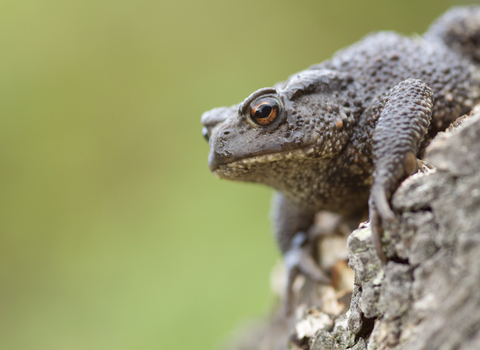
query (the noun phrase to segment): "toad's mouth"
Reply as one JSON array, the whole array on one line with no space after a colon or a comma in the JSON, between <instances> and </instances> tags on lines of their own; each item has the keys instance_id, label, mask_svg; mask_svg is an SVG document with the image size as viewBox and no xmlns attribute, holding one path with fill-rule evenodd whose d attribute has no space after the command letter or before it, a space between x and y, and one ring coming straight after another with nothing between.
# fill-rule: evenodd
<instances>
[{"instance_id":1,"label":"toad's mouth","mask_svg":"<svg viewBox=\"0 0 480 350\"><path fill-rule=\"evenodd\" d=\"M221 163L217 162L211 154L209 158L209 169L218 177L226 171L234 171L236 170L241 171L252 167L258 164L263 164L281 160L300 159L315 156L315 143L297 149L284 151L253 156Z\"/></svg>"}]
</instances>

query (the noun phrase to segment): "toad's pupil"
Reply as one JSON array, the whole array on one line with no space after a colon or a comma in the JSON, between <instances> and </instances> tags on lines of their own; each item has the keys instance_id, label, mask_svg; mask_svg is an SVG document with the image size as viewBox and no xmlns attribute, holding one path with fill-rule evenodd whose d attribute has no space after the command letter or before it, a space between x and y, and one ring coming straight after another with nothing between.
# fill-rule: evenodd
<instances>
[{"instance_id":1,"label":"toad's pupil","mask_svg":"<svg viewBox=\"0 0 480 350\"><path fill-rule=\"evenodd\" d=\"M256 109L255 113L255 117L258 118L266 118L270 116L272 110L272 106L266 104L262 104Z\"/></svg>"}]
</instances>

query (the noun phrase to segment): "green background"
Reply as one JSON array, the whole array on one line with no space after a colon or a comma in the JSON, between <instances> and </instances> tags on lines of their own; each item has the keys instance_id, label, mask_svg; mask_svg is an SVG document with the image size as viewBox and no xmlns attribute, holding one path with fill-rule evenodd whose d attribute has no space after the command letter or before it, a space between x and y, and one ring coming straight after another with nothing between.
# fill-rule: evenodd
<instances>
[{"instance_id":1,"label":"green background","mask_svg":"<svg viewBox=\"0 0 480 350\"><path fill-rule=\"evenodd\" d=\"M207 165L208 146L201 136L200 115L213 107L238 103L255 90L285 79L291 74L330 57L334 51L352 43L370 31L389 29L409 34L422 33L433 19L457 2L436 0L372 1L186 1L180 0L158 1L59 1L3 1L0 17L0 349L64 350L87 349L211 349L222 342L234 328L249 318L265 315L274 303L269 287L269 272L279 256L269 232L268 214L271 190L260 186L222 181L210 174Z\"/></svg>"}]
</instances>

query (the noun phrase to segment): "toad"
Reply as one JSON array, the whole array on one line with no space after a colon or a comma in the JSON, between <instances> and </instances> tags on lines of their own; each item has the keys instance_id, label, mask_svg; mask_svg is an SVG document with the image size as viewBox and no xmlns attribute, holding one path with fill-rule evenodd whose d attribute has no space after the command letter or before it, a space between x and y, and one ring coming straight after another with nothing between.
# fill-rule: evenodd
<instances>
[{"instance_id":1,"label":"toad","mask_svg":"<svg viewBox=\"0 0 480 350\"><path fill-rule=\"evenodd\" d=\"M308 233L317 212L327 210L358 221L369 216L377 254L383 261L387 261L381 242L382 224L396 220L389 201L401 182L416 171L426 146L432 138L457 118L469 112L480 99L479 69L480 55L480 6L452 8L430 26L424 36L408 37L392 32L377 32L338 52L330 59L291 76L286 81L254 92L238 105L213 109L202 115L203 133L210 146L208 162L211 171L219 178L265 184L278 190L274 203L274 230L288 270L287 300L291 299L291 287L296 276L300 273L321 283L330 283L330 277L317 266L311 256L310 248L314 239Z\"/></svg>"}]
</instances>

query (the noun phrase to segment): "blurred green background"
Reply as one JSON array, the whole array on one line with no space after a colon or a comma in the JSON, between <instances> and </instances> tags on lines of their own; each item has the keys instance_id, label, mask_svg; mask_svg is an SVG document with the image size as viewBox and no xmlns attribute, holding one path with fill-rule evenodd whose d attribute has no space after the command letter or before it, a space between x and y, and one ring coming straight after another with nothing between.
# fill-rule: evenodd
<instances>
[{"instance_id":1,"label":"blurred green background","mask_svg":"<svg viewBox=\"0 0 480 350\"><path fill-rule=\"evenodd\" d=\"M0 16L0 349L70 349L213 349L242 321L265 314L274 303L269 287L269 273L279 254L270 236L268 217L271 191L263 187L217 180L207 168L208 145L201 136L200 116L205 109L238 103L256 89L269 86L310 65L330 57L334 51L354 42L371 30L392 29L408 34L423 32L432 20L457 2L436 0L372 1L181 1L91 1L3 1Z\"/></svg>"}]
</instances>

